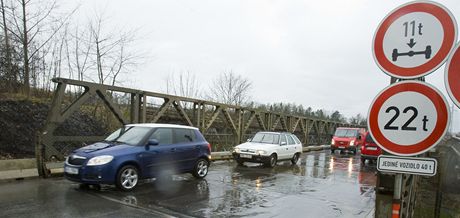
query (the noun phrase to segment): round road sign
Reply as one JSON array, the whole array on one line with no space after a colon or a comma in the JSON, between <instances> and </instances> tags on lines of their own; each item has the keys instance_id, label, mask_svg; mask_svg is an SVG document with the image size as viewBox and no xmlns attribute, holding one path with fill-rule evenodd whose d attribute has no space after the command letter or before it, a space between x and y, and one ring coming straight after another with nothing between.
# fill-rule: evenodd
<instances>
[{"instance_id":1,"label":"round road sign","mask_svg":"<svg viewBox=\"0 0 460 218\"><path fill-rule=\"evenodd\" d=\"M460 44L458 44L454 51L448 60L447 65L445 69L445 84L450 97L455 104L460 108Z\"/></svg>"},{"instance_id":2,"label":"round road sign","mask_svg":"<svg viewBox=\"0 0 460 218\"><path fill-rule=\"evenodd\" d=\"M432 72L442 65L453 48L457 39L457 25L455 19L447 8L435 2L422 1L418 1L402 5L391 12L384 19L379 25L373 39L373 52L374 58L378 66L386 73L391 76L404 79L410 79L424 76Z\"/></svg>"},{"instance_id":3,"label":"round road sign","mask_svg":"<svg viewBox=\"0 0 460 218\"><path fill-rule=\"evenodd\" d=\"M429 84L417 81L404 81L389 86L379 93L372 103L368 115L368 124L369 130L375 141L381 148L390 153L395 155L408 156L417 155L425 152L435 146L440 141L447 131L450 116L446 100L442 94L435 88Z\"/></svg>"}]
</instances>

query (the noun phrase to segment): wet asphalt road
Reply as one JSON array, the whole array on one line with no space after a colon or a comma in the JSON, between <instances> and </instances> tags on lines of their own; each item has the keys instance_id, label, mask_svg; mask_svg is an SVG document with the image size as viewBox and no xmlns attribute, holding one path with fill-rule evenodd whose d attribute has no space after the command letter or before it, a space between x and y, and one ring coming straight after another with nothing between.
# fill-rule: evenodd
<instances>
[{"instance_id":1,"label":"wet asphalt road","mask_svg":"<svg viewBox=\"0 0 460 218\"><path fill-rule=\"evenodd\" d=\"M170 216L181 217L240 217L244 216L257 217L373 217L375 200L374 186L376 182L375 165L370 164L360 165L359 155L337 154L330 155L330 151L304 153L297 165L292 166L288 161L279 163L274 169L264 168L257 164L248 164L240 166L233 162L225 161L213 163L205 180L196 180L191 175L185 174L145 182L131 192L121 192L110 186L104 186L99 190L93 187L85 188L61 178L29 180L0 184L0 217L166 217Z\"/></svg>"}]
</instances>

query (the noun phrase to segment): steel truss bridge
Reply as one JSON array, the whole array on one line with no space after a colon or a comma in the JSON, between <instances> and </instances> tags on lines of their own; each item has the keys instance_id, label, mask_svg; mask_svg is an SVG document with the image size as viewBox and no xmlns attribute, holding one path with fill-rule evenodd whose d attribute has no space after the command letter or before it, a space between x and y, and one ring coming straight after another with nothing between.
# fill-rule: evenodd
<instances>
[{"instance_id":1,"label":"steel truss bridge","mask_svg":"<svg viewBox=\"0 0 460 218\"><path fill-rule=\"evenodd\" d=\"M337 126L351 127L355 125L329 120L325 120L279 113L263 110L219 103L204 100L133 89L121 87L61 78L52 79L57 85L43 132L38 133L36 147L37 165L39 169L39 175L47 177L46 162L57 160L63 160L68 151L55 144L71 142L94 142L102 139L106 136L55 135L56 130L69 118L76 112L82 110L82 106L94 103L95 98L99 100L121 125L132 123L153 123L157 122L182 124L199 128L213 147L222 150L227 150L240 143L258 131L282 131L291 132L298 136L305 146L324 143L328 143ZM72 86L76 90L81 90L79 96L73 99L68 98ZM123 102L116 96L122 96L129 101Z\"/></svg>"}]
</instances>

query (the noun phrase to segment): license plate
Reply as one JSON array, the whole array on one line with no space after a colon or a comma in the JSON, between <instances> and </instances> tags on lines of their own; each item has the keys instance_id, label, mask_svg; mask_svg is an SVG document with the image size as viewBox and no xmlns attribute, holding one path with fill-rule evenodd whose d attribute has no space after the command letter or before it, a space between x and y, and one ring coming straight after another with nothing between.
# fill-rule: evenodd
<instances>
[{"instance_id":1,"label":"license plate","mask_svg":"<svg viewBox=\"0 0 460 218\"><path fill-rule=\"evenodd\" d=\"M342 146L339 146L340 149L344 149L346 147Z\"/></svg>"},{"instance_id":2,"label":"license plate","mask_svg":"<svg viewBox=\"0 0 460 218\"><path fill-rule=\"evenodd\" d=\"M64 170L66 173L71 174L78 174L78 169L77 168L69 167L65 167Z\"/></svg>"},{"instance_id":3,"label":"license plate","mask_svg":"<svg viewBox=\"0 0 460 218\"><path fill-rule=\"evenodd\" d=\"M244 154L240 154L240 157L243 158L252 158L252 155Z\"/></svg>"},{"instance_id":4,"label":"license plate","mask_svg":"<svg viewBox=\"0 0 460 218\"><path fill-rule=\"evenodd\" d=\"M368 147L365 149L369 150L373 150L373 151L377 150L377 147Z\"/></svg>"}]
</instances>

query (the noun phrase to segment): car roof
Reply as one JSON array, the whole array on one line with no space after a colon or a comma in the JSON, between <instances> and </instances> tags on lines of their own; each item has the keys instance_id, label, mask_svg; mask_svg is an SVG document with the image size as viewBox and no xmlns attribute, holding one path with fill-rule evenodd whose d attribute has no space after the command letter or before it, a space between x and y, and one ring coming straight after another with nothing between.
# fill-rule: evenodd
<instances>
[{"instance_id":1,"label":"car roof","mask_svg":"<svg viewBox=\"0 0 460 218\"><path fill-rule=\"evenodd\" d=\"M125 126L135 126L144 127L159 128L163 127L164 128L174 128L191 129L198 130L198 128L190 126L181 125L173 124L172 124L154 123L138 123L134 124L128 124Z\"/></svg>"},{"instance_id":2,"label":"car roof","mask_svg":"<svg viewBox=\"0 0 460 218\"><path fill-rule=\"evenodd\" d=\"M280 132L266 131L263 131L259 132L256 133L263 133L278 134L284 133L287 134L291 134L293 133L285 132Z\"/></svg>"}]
</instances>

